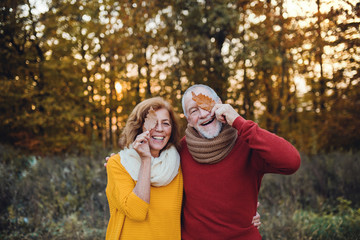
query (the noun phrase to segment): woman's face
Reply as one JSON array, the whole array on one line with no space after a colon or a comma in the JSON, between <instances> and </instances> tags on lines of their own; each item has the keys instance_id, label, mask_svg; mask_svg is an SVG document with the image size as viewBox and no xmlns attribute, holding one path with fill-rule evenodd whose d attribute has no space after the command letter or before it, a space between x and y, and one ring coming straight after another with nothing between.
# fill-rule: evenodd
<instances>
[{"instance_id":1,"label":"woman's face","mask_svg":"<svg viewBox=\"0 0 360 240\"><path fill-rule=\"evenodd\" d=\"M160 153L161 150L165 147L169 140L171 136L172 129L170 115L167 109L163 108L162 108L155 111L157 119L157 123L155 127L150 132L150 138L149 143L151 155L154 157L158 157ZM147 131L144 128L143 126L143 131Z\"/></svg>"}]
</instances>

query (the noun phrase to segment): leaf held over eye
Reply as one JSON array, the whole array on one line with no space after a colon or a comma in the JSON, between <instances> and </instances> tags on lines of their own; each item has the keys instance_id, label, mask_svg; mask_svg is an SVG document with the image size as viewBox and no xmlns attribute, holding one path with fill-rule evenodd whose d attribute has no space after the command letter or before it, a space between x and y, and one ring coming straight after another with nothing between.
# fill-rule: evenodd
<instances>
[{"instance_id":1,"label":"leaf held over eye","mask_svg":"<svg viewBox=\"0 0 360 240\"><path fill-rule=\"evenodd\" d=\"M150 108L144 122L144 127L147 131L151 131L154 127L155 128L157 121L157 117L155 112L151 106Z\"/></svg>"},{"instance_id":2,"label":"leaf held over eye","mask_svg":"<svg viewBox=\"0 0 360 240\"><path fill-rule=\"evenodd\" d=\"M197 96L193 91L192 93L192 99L196 102L199 107L205 110L210 112L216 103L213 99L205 95L200 93Z\"/></svg>"}]
</instances>

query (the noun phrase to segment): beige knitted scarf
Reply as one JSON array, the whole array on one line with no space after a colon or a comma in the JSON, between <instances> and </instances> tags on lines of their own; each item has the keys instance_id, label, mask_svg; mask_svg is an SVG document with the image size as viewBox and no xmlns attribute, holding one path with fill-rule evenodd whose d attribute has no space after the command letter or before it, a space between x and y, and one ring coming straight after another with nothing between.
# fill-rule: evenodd
<instances>
[{"instance_id":1,"label":"beige knitted scarf","mask_svg":"<svg viewBox=\"0 0 360 240\"><path fill-rule=\"evenodd\" d=\"M173 146L161 152L159 157L155 158L151 156L151 176L150 180L152 186L159 187L168 185L177 175L179 170L180 162L180 156L178 152L174 146ZM125 148L119 152L121 164L122 164L133 179L137 182L141 164L141 159L139 155L131 145L129 148Z\"/></svg>"},{"instance_id":2,"label":"beige knitted scarf","mask_svg":"<svg viewBox=\"0 0 360 240\"><path fill-rule=\"evenodd\" d=\"M229 154L233 147L236 141L237 137L237 130L228 125L223 126L221 131L218 136L212 139L207 139L203 137L192 127L188 125L185 131L187 145L190 152L192 156L196 161L200 163L213 164L219 162L225 158Z\"/></svg>"}]
</instances>

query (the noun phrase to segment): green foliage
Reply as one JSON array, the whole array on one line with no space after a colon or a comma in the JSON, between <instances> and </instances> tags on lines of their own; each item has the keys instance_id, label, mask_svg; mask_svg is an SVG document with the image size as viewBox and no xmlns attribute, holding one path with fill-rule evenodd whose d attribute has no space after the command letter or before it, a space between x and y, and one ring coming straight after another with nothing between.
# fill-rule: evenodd
<instances>
[{"instance_id":1,"label":"green foliage","mask_svg":"<svg viewBox=\"0 0 360 240\"><path fill-rule=\"evenodd\" d=\"M55 156L32 156L8 145L0 145L0 199L1 203L0 216L0 238L5 240L20 239L103 239L109 217L108 207L105 193L106 181L106 172L103 165L104 159L108 154L102 147L93 145L89 155L73 155L66 154ZM359 186L360 152L334 152L329 154L309 155L302 155L302 161L300 169L293 175L287 176L272 174L267 174L263 177L259 198L261 204L258 210L260 212L262 225L260 231L264 240L284 240L291 239L295 240L312 239L359 239L360 233L360 193Z\"/></svg>"},{"instance_id":2,"label":"green foliage","mask_svg":"<svg viewBox=\"0 0 360 240\"><path fill-rule=\"evenodd\" d=\"M296 208L293 202L289 204L288 199L274 206L261 206L259 212L260 212L262 225L260 229L260 232L264 240L286 240L290 239L299 240L307 239L322 240L346 240L351 239L353 240L360 239L360 209L352 208L351 206L351 201L342 198L338 198L337 205L332 206L328 209L324 209L320 212L315 209L311 209L305 210L300 208Z\"/></svg>"},{"instance_id":3,"label":"green foliage","mask_svg":"<svg viewBox=\"0 0 360 240\"><path fill-rule=\"evenodd\" d=\"M26 173L28 169L34 161L34 158L30 158L25 155L18 150L16 150L11 146L4 145L0 145L0 183L1 181L0 190L0 231L2 232L6 230L8 225L10 224L9 220L14 213L17 209L13 206L14 201L16 201L18 191L15 186L16 186L21 182L24 177L24 173Z\"/></svg>"},{"instance_id":4,"label":"green foliage","mask_svg":"<svg viewBox=\"0 0 360 240\"><path fill-rule=\"evenodd\" d=\"M1 167L0 165L2 185L0 190L2 205L0 221L1 220L0 239L72 239L76 238L87 239L99 239L104 238L105 231L109 213L105 194L106 178L106 172L103 166L103 159L107 152L96 150L92 156L83 156L67 155L60 157L37 157L22 155L9 161L9 156L16 156L18 151L10 147L1 146L4 151L0 151Z\"/></svg>"},{"instance_id":5,"label":"green foliage","mask_svg":"<svg viewBox=\"0 0 360 240\"><path fill-rule=\"evenodd\" d=\"M331 240L335 239L339 240L356 239L360 239L360 207L357 210L350 207L351 201L347 200L343 198L339 197L338 199L338 204L334 210L327 211L329 212L320 214L312 212L300 210L296 211L293 217L295 222L299 224L301 230L305 236L308 236L312 239L327 240Z\"/></svg>"},{"instance_id":6,"label":"green foliage","mask_svg":"<svg viewBox=\"0 0 360 240\"><path fill-rule=\"evenodd\" d=\"M289 176L285 176L273 174L266 174L263 179L259 196L260 205L259 210L263 224L260 229L263 239L274 239L278 240L295 239L359 239L360 223L359 211L360 205L360 191L359 187L360 179L359 175L360 165L360 152L333 152L328 154L310 155L301 155L302 160L300 169L294 174Z\"/></svg>"}]
</instances>

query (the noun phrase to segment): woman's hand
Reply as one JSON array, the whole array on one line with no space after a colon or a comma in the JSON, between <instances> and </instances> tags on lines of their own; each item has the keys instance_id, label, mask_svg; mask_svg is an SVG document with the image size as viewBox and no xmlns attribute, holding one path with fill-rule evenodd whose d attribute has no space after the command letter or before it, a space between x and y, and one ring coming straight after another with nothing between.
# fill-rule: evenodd
<instances>
[{"instance_id":1,"label":"woman's hand","mask_svg":"<svg viewBox=\"0 0 360 240\"><path fill-rule=\"evenodd\" d=\"M141 158L143 160L147 158L151 158L151 154L149 145L149 141L150 135L149 130L138 135L133 143L133 147L139 155Z\"/></svg>"},{"instance_id":2,"label":"woman's hand","mask_svg":"<svg viewBox=\"0 0 360 240\"><path fill-rule=\"evenodd\" d=\"M136 137L135 141L133 142L133 146L142 159L149 157L151 158L151 156L149 144L148 142L150 135L149 131L146 131ZM115 155L115 153L111 153L110 156L109 156L105 158L106 162L104 163L104 167L106 167L108 161L111 156Z\"/></svg>"}]
</instances>

